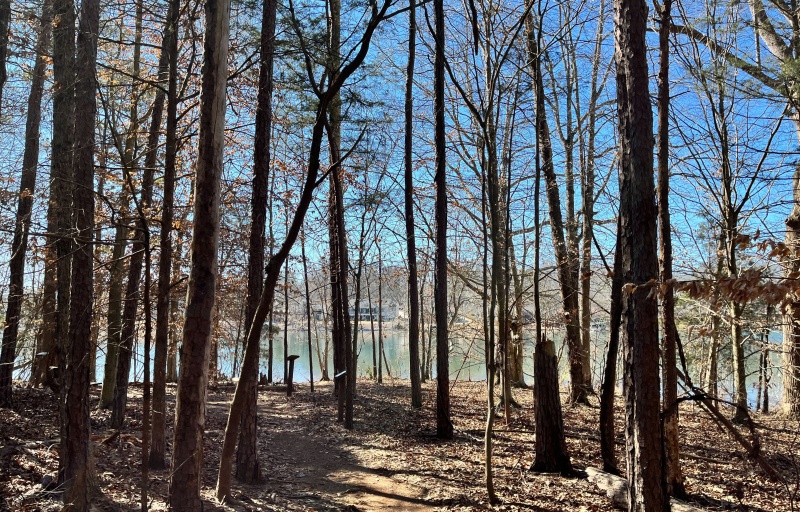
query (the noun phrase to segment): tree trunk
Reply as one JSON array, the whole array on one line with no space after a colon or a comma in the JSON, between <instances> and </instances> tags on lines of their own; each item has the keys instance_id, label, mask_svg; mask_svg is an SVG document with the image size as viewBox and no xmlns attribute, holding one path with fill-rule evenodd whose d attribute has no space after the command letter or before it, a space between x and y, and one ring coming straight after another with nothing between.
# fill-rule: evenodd
<instances>
[{"instance_id":1,"label":"tree trunk","mask_svg":"<svg viewBox=\"0 0 800 512\"><path fill-rule=\"evenodd\" d=\"M180 311L179 304L179 295L170 289L169 300L169 344L167 356L167 369L166 382L177 383L178 379L178 370L177 366L178 356L178 332ZM177 282L180 275L181 269L180 263L183 244L181 239L180 232L178 232L175 249L172 254L172 266L173 282Z\"/></svg>"},{"instance_id":2,"label":"tree trunk","mask_svg":"<svg viewBox=\"0 0 800 512\"><path fill-rule=\"evenodd\" d=\"M646 46L647 6L644 0L615 0L615 53L617 68L617 94L620 146L620 212L622 267L623 280L622 339L624 350L624 390L626 409L628 504L630 512L667 511L669 505L663 486L662 446L661 441L658 330L658 304L652 287L657 286L658 266L656 231L656 209L653 178L653 124L649 92Z\"/></svg>"},{"instance_id":3,"label":"tree trunk","mask_svg":"<svg viewBox=\"0 0 800 512\"><path fill-rule=\"evenodd\" d=\"M36 182L39 157L39 142L41 119L41 106L47 67L47 62L52 24L52 10L50 1L45 1L42 7L30 92L28 96L25 141L17 211L9 265L10 277L0 360L0 407L10 407L13 401L12 380L24 291L25 260L27 252L27 244L30 227L32 206ZM2 19L0 19L0 37L7 37L7 30L3 31ZM0 8L0 18L8 13L3 13L3 9L8 9L7 1ZM5 50L0 41L0 53ZM4 63L0 71L4 74Z\"/></svg>"},{"instance_id":4,"label":"tree trunk","mask_svg":"<svg viewBox=\"0 0 800 512\"><path fill-rule=\"evenodd\" d=\"M153 392L153 417L151 443L148 462L149 468L162 469L166 467L166 417L167 413L166 394L167 368L169 337L172 252L171 233L172 229L177 140L177 84L178 20L180 6L178 0L171 0L169 4L159 64L159 79L162 83L167 80L167 116L166 149L163 179L164 183L161 219L159 273L156 303L156 321ZM152 169L156 164L158 137L165 98L164 92L160 89L154 104L146 160L146 169Z\"/></svg>"},{"instance_id":5,"label":"tree trunk","mask_svg":"<svg viewBox=\"0 0 800 512\"><path fill-rule=\"evenodd\" d=\"M312 347L312 328L311 319L312 311L310 288L308 277L307 261L305 247L305 232L301 229L301 256L303 265L303 269L305 292L305 302L307 326L307 335L309 371L310 392L314 392L313 352Z\"/></svg>"},{"instance_id":6,"label":"tree trunk","mask_svg":"<svg viewBox=\"0 0 800 512\"><path fill-rule=\"evenodd\" d=\"M582 341L585 350L590 351L591 347L591 331L592 313L591 288L593 271L591 267L592 261L592 244L594 236L595 178L595 141L597 130L597 117L598 103L602 87L598 82L602 56L602 49L606 16L606 2L601 2L595 39L595 45L591 78L591 94L588 109L588 137L582 177L583 217L581 277L581 315Z\"/></svg>"},{"instance_id":7,"label":"tree trunk","mask_svg":"<svg viewBox=\"0 0 800 512\"><path fill-rule=\"evenodd\" d=\"M54 338L54 349L48 356L48 367L58 366L51 378L52 386L60 390L59 399L64 400L62 381L65 362L69 324L70 286L73 245L71 234L72 225L73 171L75 117L75 11L73 0L54 0L53 57L53 115L51 161L51 199L53 210L56 260L56 308ZM59 482L63 479L64 463L64 453L62 449ZM62 425L67 419L62 416ZM62 427L62 440L65 434Z\"/></svg>"},{"instance_id":8,"label":"tree trunk","mask_svg":"<svg viewBox=\"0 0 800 512\"><path fill-rule=\"evenodd\" d=\"M256 119L254 150L253 192L251 203L251 222L249 246L247 303L245 317L245 325L249 330L263 290L266 212L269 183L273 76L274 44L277 3L273 0L265 0L263 4L260 49L260 64ZM254 483L261 479L261 474L257 451L257 379L258 365L252 368L256 373L248 378L248 382L252 381L246 392L247 399L242 416L236 456L236 479L246 483Z\"/></svg>"},{"instance_id":9,"label":"tree trunk","mask_svg":"<svg viewBox=\"0 0 800 512\"><path fill-rule=\"evenodd\" d=\"M546 115L536 115L536 126L538 145L541 156L541 168L545 180L549 209L550 223L559 278L568 351L570 382L570 403L588 403L588 391L585 385L585 377L583 367L583 346L581 341L577 275L573 273L572 261L564 234L564 223L562 217L559 189L554 168L550 132ZM544 110L545 102L545 93L541 73L533 69L536 110ZM540 59L538 46L533 30L532 22L528 22L527 33L528 54L531 60Z\"/></svg>"},{"instance_id":10,"label":"tree trunk","mask_svg":"<svg viewBox=\"0 0 800 512\"><path fill-rule=\"evenodd\" d=\"M453 426L450 416L449 347L447 301L447 228L446 151L445 128L444 68L445 30L443 0L434 0L435 38L434 77L435 151L435 185L436 189L435 210L436 249L435 253L434 292L436 327L437 398L436 406L437 416L437 437L441 439L451 439L453 435Z\"/></svg>"},{"instance_id":11,"label":"tree trunk","mask_svg":"<svg viewBox=\"0 0 800 512\"><path fill-rule=\"evenodd\" d=\"M122 318L122 311L123 305L122 292L125 263L125 252L127 244L128 231L121 214L117 220L118 224L115 229L115 238L113 247L108 293L107 330L106 357L104 365L104 377L99 407L106 409L111 407L115 394L117 379L119 353L121 344ZM120 195L120 204L119 213L127 212L128 197L126 192Z\"/></svg>"},{"instance_id":12,"label":"tree trunk","mask_svg":"<svg viewBox=\"0 0 800 512\"><path fill-rule=\"evenodd\" d=\"M793 300L784 310L784 392L784 408L789 417L796 419L800 419L800 296L796 295ZM796 275L796 272L800 272L800 258L797 254L800 249L800 162L795 167L792 184L794 205L792 211L786 220L786 227L785 244L793 252L784 260L785 275ZM800 113L795 113L795 122L800 138Z\"/></svg>"},{"instance_id":13,"label":"tree trunk","mask_svg":"<svg viewBox=\"0 0 800 512\"><path fill-rule=\"evenodd\" d=\"M415 67L416 39L416 4L411 0L409 14L409 34L404 113L405 119L404 144L404 200L408 271L409 319L408 327L409 333L410 374L411 386L411 408L422 408L422 397L420 367L419 327L420 303L418 285L415 229L414 215L413 154L413 83Z\"/></svg>"},{"instance_id":14,"label":"tree trunk","mask_svg":"<svg viewBox=\"0 0 800 512\"><path fill-rule=\"evenodd\" d=\"M669 72L669 39L671 20L671 0L664 0L660 7L659 46L658 108L658 204L661 283L669 283L672 279L672 258L671 225L669 207L669 108L670 101ZM675 323L675 300L673 286L667 285L662 301L662 342L663 360L662 367L664 383L663 392L663 420L666 491L669 496L684 497L685 492L680 464L678 418L676 341L677 331Z\"/></svg>"},{"instance_id":15,"label":"tree trunk","mask_svg":"<svg viewBox=\"0 0 800 512\"><path fill-rule=\"evenodd\" d=\"M48 214L48 231L54 234L56 298L53 320L53 345L44 362L50 387L57 391L61 407L60 415L62 448L60 453L58 482L63 485L66 477L67 462L65 445L67 441L67 423L66 396L62 380L68 345L70 280L71 276L72 242L70 238L71 220L71 200L73 196L73 162L75 115L75 24L74 3L70 0L54 0L53 55L53 114L50 189L50 210Z\"/></svg>"},{"instance_id":16,"label":"tree trunk","mask_svg":"<svg viewBox=\"0 0 800 512\"><path fill-rule=\"evenodd\" d=\"M719 291L715 289L712 301L712 337L708 362L709 367L708 382L708 392L711 397L718 397L718 359L721 336L721 318L719 312ZM726 240L725 229L720 229L719 238L717 248L717 253L716 280L722 279L724 268L724 249L726 245Z\"/></svg>"},{"instance_id":17,"label":"tree trunk","mask_svg":"<svg viewBox=\"0 0 800 512\"><path fill-rule=\"evenodd\" d=\"M8 53L9 28L11 16L11 0L0 0L0 106L2 103L2 95L4 86L7 80L7 74L6 65Z\"/></svg>"},{"instance_id":18,"label":"tree trunk","mask_svg":"<svg viewBox=\"0 0 800 512\"><path fill-rule=\"evenodd\" d=\"M186 303L180 373L176 401L176 414L173 445L172 472L169 493L169 503L172 510L179 511L202 510L200 488L202 483L203 443L205 423L205 412L212 317L215 299L219 232L220 182L223 162L228 43L229 35L229 0L208 0L205 5L206 25L201 95L197 167L195 185L194 222L191 246L191 264Z\"/></svg>"},{"instance_id":19,"label":"tree trunk","mask_svg":"<svg viewBox=\"0 0 800 512\"><path fill-rule=\"evenodd\" d=\"M621 316L622 312L622 288L623 284L621 243L620 238L622 229L618 219L617 228L616 246L613 265L609 327L609 341L601 393L600 406L600 435L601 453L604 471L615 474L620 474L615 451L615 428L614 421L615 417L614 404L617 375L617 362L619 346Z\"/></svg>"},{"instance_id":20,"label":"tree trunk","mask_svg":"<svg viewBox=\"0 0 800 512\"><path fill-rule=\"evenodd\" d=\"M141 198L137 202L133 174L137 164L135 156L139 129L138 114L138 105L140 97L139 84L143 10L141 0L137 0L133 55L133 83L131 99L131 121L125 143L122 165L126 188L132 197L137 215L137 224L135 228L128 273L125 297L123 305L121 343L117 363L117 371L110 425L114 428L120 428L125 420L130 366L132 355L132 347L136 347L136 326L142 269L145 253L144 245L150 241L143 239L148 229L142 211L149 208L152 196L153 170L155 163L155 155L151 156L153 165L145 167L142 183Z\"/></svg>"},{"instance_id":21,"label":"tree trunk","mask_svg":"<svg viewBox=\"0 0 800 512\"><path fill-rule=\"evenodd\" d=\"M94 164L96 104L96 63L100 8L98 0L84 0L82 4L80 26L77 41L75 100L75 113L82 121L75 125L74 193L73 200L75 211L76 242L72 268L69 334L64 380L65 422L62 440L62 451L64 459L64 481L67 486L64 495L65 511L88 511L94 485L92 451L90 436L91 427L89 413L89 375L88 358L90 350L93 299L92 294L93 284L94 184Z\"/></svg>"},{"instance_id":22,"label":"tree trunk","mask_svg":"<svg viewBox=\"0 0 800 512\"><path fill-rule=\"evenodd\" d=\"M535 414L536 426L535 449L535 459L531 469L540 472L557 472L563 474L569 474L572 470L570 458L567 452L558 383L558 368L555 350L555 345L552 340L542 337L537 342L534 358L534 373L536 380L534 388L535 398Z\"/></svg>"},{"instance_id":23,"label":"tree trunk","mask_svg":"<svg viewBox=\"0 0 800 512\"><path fill-rule=\"evenodd\" d=\"M536 143L540 150L537 154L534 199L535 230L534 261L534 309L536 328L535 336L534 375L535 418L536 422L535 451L535 460L531 468L536 471L569 473L572 469L570 460L566 447L558 380L558 367L553 340L547 340L542 332L542 318L540 300L540 189L542 171L552 164L552 156L545 151L549 146L549 136L545 118L540 49L542 40L541 13L539 11L539 26L535 26L533 15L529 15L525 21L529 62L533 75L536 100L535 122L536 126Z\"/></svg>"}]
</instances>

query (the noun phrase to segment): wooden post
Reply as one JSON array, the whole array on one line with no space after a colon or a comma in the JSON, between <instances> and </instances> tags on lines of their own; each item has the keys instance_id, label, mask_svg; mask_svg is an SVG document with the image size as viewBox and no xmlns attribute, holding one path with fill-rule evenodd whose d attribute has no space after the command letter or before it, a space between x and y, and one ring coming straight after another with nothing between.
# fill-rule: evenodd
<instances>
[{"instance_id":1,"label":"wooden post","mask_svg":"<svg viewBox=\"0 0 800 512\"><path fill-rule=\"evenodd\" d=\"M297 355L291 355L286 358L288 362L288 375L286 380L287 386L287 396L291 396L293 389L293 377L294 363L297 358L301 357Z\"/></svg>"}]
</instances>

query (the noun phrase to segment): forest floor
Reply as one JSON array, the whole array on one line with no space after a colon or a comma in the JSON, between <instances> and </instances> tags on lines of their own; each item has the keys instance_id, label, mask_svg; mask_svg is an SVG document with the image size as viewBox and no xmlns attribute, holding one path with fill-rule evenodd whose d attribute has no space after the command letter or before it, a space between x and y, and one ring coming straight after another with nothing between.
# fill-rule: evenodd
<instances>
[{"instance_id":1,"label":"forest floor","mask_svg":"<svg viewBox=\"0 0 800 512\"><path fill-rule=\"evenodd\" d=\"M581 511L613 511L609 498L585 478L533 473L529 469L533 459L534 433L531 390L516 390L514 396L522 408L513 410L509 426L500 418L495 425L494 481L501 504L489 508L484 487L483 436L485 412L485 383L457 382L452 385L452 416L456 431L453 441L435 439L435 382L424 384L425 408L414 412L409 408L409 381L389 380L382 385L359 380L355 409L355 429L347 432L336 421L336 403L329 383L317 385L313 394L305 383L289 398L278 389L259 393L259 455L265 479L260 485L234 485L234 503L220 507L212 495L233 385L216 385L209 393L205 443L204 487L205 511L422 511L426 510ZM681 447L686 486L693 501L708 510L790 511L800 508L800 431L798 424L775 416L755 415L763 453L785 478L785 483L769 482L741 448L700 410L684 404L681 409ZM57 468L58 434L56 401L49 391L16 387L14 409L0 409L0 510L29 511L59 510L58 491L45 491ZM107 427L109 412L96 409L99 387L92 387L92 423L95 457L101 494L95 501L94 511L138 511L141 450L141 386L132 385L126 425L114 441L105 442L113 432ZM589 406L564 407L568 447L575 468L601 467L598 431L598 407ZM151 510L166 510L169 471L150 471ZM624 466L622 411L617 409L617 456ZM167 389L173 406L175 387Z\"/></svg>"}]
</instances>

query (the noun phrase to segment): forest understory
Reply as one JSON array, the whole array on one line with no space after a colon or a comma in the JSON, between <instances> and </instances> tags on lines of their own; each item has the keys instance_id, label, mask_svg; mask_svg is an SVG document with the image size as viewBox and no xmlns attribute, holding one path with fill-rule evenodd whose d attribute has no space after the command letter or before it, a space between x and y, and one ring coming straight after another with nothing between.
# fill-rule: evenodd
<instances>
[{"instance_id":1,"label":"forest understory","mask_svg":"<svg viewBox=\"0 0 800 512\"><path fill-rule=\"evenodd\" d=\"M435 382L424 384L425 407L417 411L408 408L409 382L395 379L381 385L364 379L358 382L354 430L346 431L336 421L336 404L330 383L319 383L311 394L308 384L299 385L293 397L286 397L285 387L262 387L259 396L259 456L265 481L258 485L235 484L233 503L220 506L212 496L229 404L235 388L223 383L209 390L205 443L203 495L205 510L266 511L498 510L593 511L615 510L608 496L585 478L533 473L529 470L534 454L534 413L531 390L515 389L514 398L520 403L509 426L500 418L495 424L494 477L501 504L490 507L485 497L484 470L485 382L457 382L452 385L452 415L456 430L453 441L440 441L435 438ZM701 410L687 403L680 410L681 461L691 502L707 510L788 511L800 507L800 431L796 422L772 415L753 414L764 455L783 475L785 483L770 482L738 445ZM14 409L3 409L0 430L0 511L49 511L62 509L58 490L48 488L57 473L59 428L55 396L50 391L19 387ZM132 385L126 424L119 433L107 427L109 412L96 409L100 387L92 386L92 437L101 496L94 501L93 511L139 511L141 467L141 386ZM575 468L601 467L597 406L566 406L564 413L568 449ZM165 510L170 474L166 471L150 471L150 510ZM624 465L623 413L621 397L617 397L617 456ZM175 386L168 388L168 398L174 407ZM173 418L167 418L170 438Z\"/></svg>"}]
</instances>

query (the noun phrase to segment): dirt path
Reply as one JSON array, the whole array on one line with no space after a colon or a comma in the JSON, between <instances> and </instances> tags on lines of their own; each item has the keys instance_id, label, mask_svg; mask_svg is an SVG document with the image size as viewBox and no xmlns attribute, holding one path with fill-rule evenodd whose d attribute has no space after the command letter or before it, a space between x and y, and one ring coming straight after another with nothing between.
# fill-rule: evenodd
<instances>
[{"instance_id":1,"label":"dirt path","mask_svg":"<svg viewBox=\"0 0 800 512\"><path fill-rule=\"evenodd\" d=\"M402 511L417 512L434 510L434 505L425 499L429 491L421 480L414 476L381 467L380 463L389 447L382 449L366 443L361 446L341 446L331 443L327 445L313 439L296 425L297 405L290 402L275 401L262 404L260 410L266 430L266 457L261 460L269 461L270 469L266 482L267 492L274 492L290 499L300 501L312 510L343 510L368 512L389 511Z\"/></svg>"}]
</instances>

